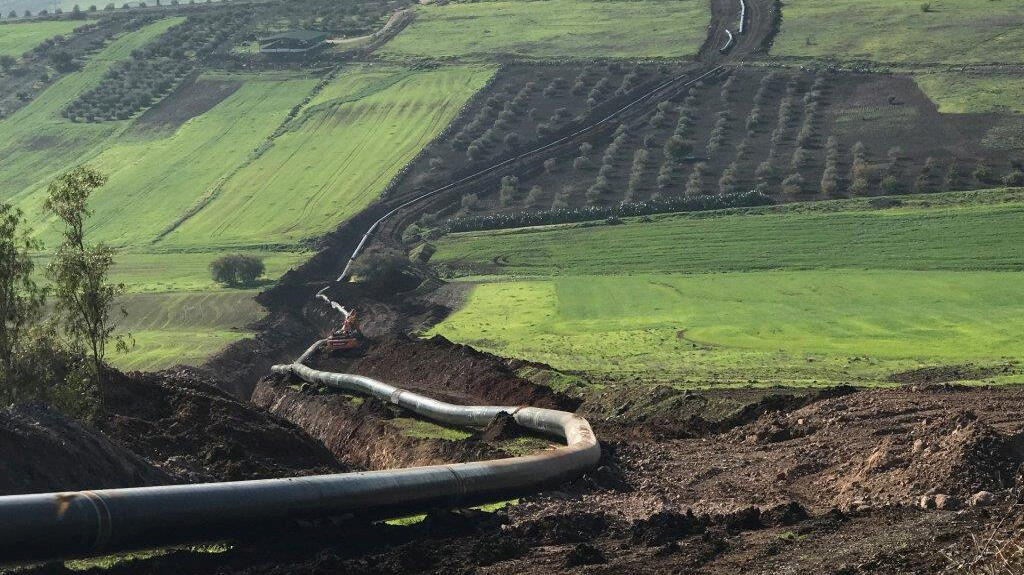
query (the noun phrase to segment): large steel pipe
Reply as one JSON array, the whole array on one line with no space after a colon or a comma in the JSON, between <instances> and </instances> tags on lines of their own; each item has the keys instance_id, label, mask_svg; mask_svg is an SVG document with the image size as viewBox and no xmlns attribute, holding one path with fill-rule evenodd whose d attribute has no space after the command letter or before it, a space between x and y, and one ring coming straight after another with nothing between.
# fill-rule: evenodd
<instances>
[{"instance_id":1,"label":"large steel pipe","mask_svg":"<svg viewBox=\"0 0 1024 575\"><path fill-rule=\"evenodd\" d=\"M297 363L273 367L274 373L292 373L305 380L345 390L372 395L432 419L450 424L479 427L488 423L501 411L509 412L519 424L532 430L565 438L566 446L528 456L480 462L379 471L248 481L9 496L0 497L0 556L5 562L65 558L227 537L257 526L285 520L365 514L380 517L396 516L439 506L455 507L495 500L582 472L597 463L601 450L586 419L566 412L528 407L459 406L438 401L364 376L320 372Z\"/></svg>"}]
</instances>

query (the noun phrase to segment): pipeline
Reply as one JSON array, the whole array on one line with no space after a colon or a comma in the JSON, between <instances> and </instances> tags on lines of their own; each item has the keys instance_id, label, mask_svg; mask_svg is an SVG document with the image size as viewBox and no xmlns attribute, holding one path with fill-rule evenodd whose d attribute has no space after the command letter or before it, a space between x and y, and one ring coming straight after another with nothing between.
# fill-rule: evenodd
<instances>
[{"instance_id":1,"label":"pipeline","mask_svg":"<svg viewBox=\"0 0 1024 575\"><path fill-rule=\"evenodd\" d=\"M380 224L401 210L419 202L454 188L460 185L526 158L554 147L588 132L612 120L619 115L636 105L651 98L658 93L682 79L687 74L682 74L663 83L597 121L574 132L543 145L473 173L439 188L426 192L407 201L387 212L373 223L363 235L347 262L341 274L336 279L337 283L343 281L349 276L352 266ZM682 85L691 85L722 70L725 66L719 65ZM317 293L318 298L327 287ZM331 301L324 296L325 301Z\"/></svg>"},{"instance_id":2,"label":"pipeline","mask_svg":"<svg viewBox=\"0 0 1024 575\"><path fill-rule=\"evenodd\" d=\"M562 437L567 445L533 455L478 462L377 471L276 479L8 496L0 497L0 557L6 562L69 558L198 541L244 533L256 526L291 520L356 515L381 518L392 517L437 507L468 506L520 494L575 475L597 464L601 450L588 422L575 414L542 408L511 406L460 406L446 403L363 376L316 371L301 363L322 345L320 340L308 348L295 363L275 366L271 370L348 392L367 394L442 423L481 428L504 410L520 425L535 432Z\"/></svg>"},{"instance_id":3,"label":"pipeline","mask_svg":"<svg viewBox=\"0 0 1024 575\"><path fill-rule=\"evenodd\" d=\"M543 485L571 477L593 467L600 458L600 446L587 420L569 412L522 406L461 406L446 403L363 376L316 371L303 364L323 343L323 339L310 346L294 363L272 366L272 371L348 392L368 394L430 419L457 426L482 427L504 410L520 425L535 432L561 437L567 445L533 455L478 462L388 470L260 480L4 496L0 497L0 562L33 561L70 558L230 537L282 521L356 515L377 518L392 517L432 508L467 506L531 491ZM682 75L668 80L596 122L563 137L408 200L384 214L366 230L336 281L345 281L354 262L382 222L404 208L587 133L681 80ZM328 285L314 295L347 317L352 312L326 295ZM724 69L721 64L682 85L690 85ZM746 5L741 1L741 34Z\"/></svg>"},{"instance_id":4,"label":"pipeline","mask_svg":"<svg viewBox=\"0 0 1024 575\"><path fill-rule=\"evenodd\" d=\"M733 43L734 39L733 34L727 28L725 30L727 37L727 41L719 50L720 53L724 53L728 51L731 47Z\"/></svg>"}]
</instances>

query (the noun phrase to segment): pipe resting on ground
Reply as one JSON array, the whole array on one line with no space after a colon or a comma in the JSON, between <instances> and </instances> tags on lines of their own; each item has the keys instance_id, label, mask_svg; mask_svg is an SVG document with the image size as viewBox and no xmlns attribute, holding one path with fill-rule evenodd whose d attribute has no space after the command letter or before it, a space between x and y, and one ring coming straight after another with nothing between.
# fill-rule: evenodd
<instances>
[{"instance_id":1,"label":"pipe resting on ground","mask_svg":"<svg viewBox=\"0 0 1024 575\"><path fill-rule=\"evenodd\" d=\"M228 537L271 522L362 514L378 518L396 517L436 507L458 507L493 501L530 490L547 483L571 477L597 464L601 450L587 420L568 412L530 407L462 406L441 402L364 376L316 371L300 363L320 347L317 341L295 363L275 366L271 370L342 390L370 395L434 420L452 425L482 427L502 411L510 413L518 424L531 430L564 438L566 446L527 456L479 462L388 470L260 480L8 496L0 497L0 557L4 562L66 558Z\"/></svg>"}]
</instances>

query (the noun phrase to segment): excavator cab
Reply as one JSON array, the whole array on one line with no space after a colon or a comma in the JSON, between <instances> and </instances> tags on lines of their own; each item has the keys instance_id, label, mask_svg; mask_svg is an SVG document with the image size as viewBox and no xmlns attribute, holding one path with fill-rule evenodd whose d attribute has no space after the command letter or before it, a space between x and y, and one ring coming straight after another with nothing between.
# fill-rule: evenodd
<instances>
[{"instance_id":1,"label":"excavator cab","mask_svg":"<svg viewBox=\"0 0 1024 575\"><path fill-rule=\"evenodd\" d=\"M343 324L339 329L334 330L326 340L323 347L324 355L339 355L343 354L348 355L360 352L363 348L365 343L365 338L359 328L358 317L355 311L351 311L347 315Z\"/></svg>"}]
</instances>

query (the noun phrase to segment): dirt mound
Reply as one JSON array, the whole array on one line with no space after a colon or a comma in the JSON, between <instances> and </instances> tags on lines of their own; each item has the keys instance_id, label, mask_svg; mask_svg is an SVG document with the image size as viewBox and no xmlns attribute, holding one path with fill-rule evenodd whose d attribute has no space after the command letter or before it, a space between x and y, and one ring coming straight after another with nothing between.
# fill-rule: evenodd
<instances>
[{"instance_id":1,"label":"dirt mound","mask_svg":"<svg viewBox=\"0 0 1024 575\"><path fill-rule=\"evenodd\" d=\"M175 483L175 478L153 466L135 454L112 442L101 434L44 406L20 406L0 411L0 495L90 489L113 488Z\"/></svg>"},{"instance_id":2,"label":"dirt mound","mask_svg":"<svg viewBox=\"0 0 1024 575\"><path fill-rule=\"evenodd\" d=\"M968 411L953 414L936 420L926 420L895 436L882 437L877 447L837 479L837 486L842 494L851 493L863 498L882 499L901 499L918 494L951 496L962 502L978 491L1002 489L1013 485L1024 456L1024 435L1003 436Z\"/></svg>"},{"instance_id":3,"label":"dirt mound","mask_svg":"<svg viewBox=\"0 0 1024 575\"><path fill-rule=\"evenodd\" d=\"M223 481L334 472L344 470L327 450L291 423L242 403L216 388L195 370L183 369L156 373L135 373L126 375L111 371L101 387L102 407L96 424L103 432L164 469L193 481Z\"/></svg>"},{"instance_id":4,"label":"dirt mound","mask_svg":"<svg viewBox=\"0 0 1024 575\"><path fill-rule=\"evenodd\" d=\"M573 411L580 402L515 375L501 359L493 355L478 351L466 345L455 344L440 336L426 340L395 337L385 339L352 365L351 369L356 373L370 376L403 388L422 392L436 398L464 404L475 404L518 406L526 405Z\"/></svg>"},{"instance_id":5,"label":"dirt mound","mask_svg":"<svg viewBox=\"0 0 1024 575\"><path fill-rule=\"evenodd\" d=\"M980 366L972 364L963 364L961 365L951 365L927 367L891 374L890 380L897 383L908 384L932 384L968 380L980 380L1003 373L1012 373L1014 365L1008 364L993 366Z\"/></svg>"},{"instance_id":6,"label":"dirt mound","mask_svg":"<svg viewBox=\"0 0 1024 575\"><path fill-rule=\"evenodd\" d=\"M501 411L480 434L479 439L486 442L491 442L518 438L528 434L529 431L518 425L513 416L507 412Z\"/></svg>"}]
</instances>

